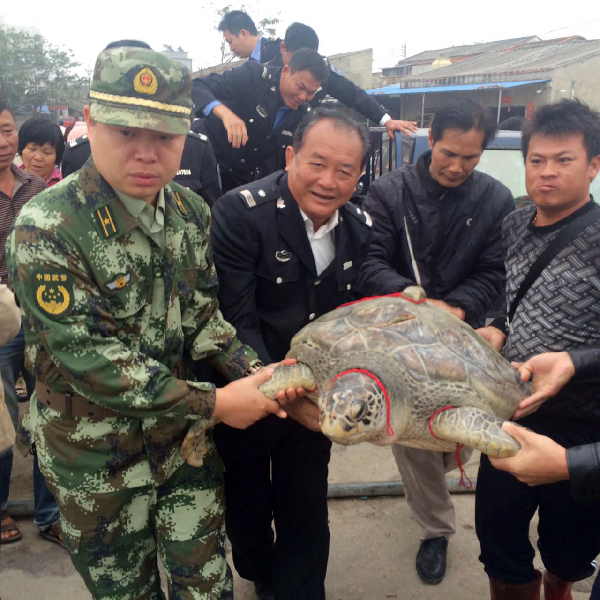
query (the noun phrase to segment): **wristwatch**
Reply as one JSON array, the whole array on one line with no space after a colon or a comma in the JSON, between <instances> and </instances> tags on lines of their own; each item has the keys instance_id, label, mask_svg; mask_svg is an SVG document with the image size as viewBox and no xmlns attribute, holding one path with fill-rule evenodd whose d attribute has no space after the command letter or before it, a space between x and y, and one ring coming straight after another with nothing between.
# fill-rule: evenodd
<instances>
[{"instance_id":1,"label":"wristwatch","mask_svg":"<svg viewBox=\"0 0 600 600\"><path fill-rule=\"evenodd\" d=\"M244 376L249 376L255 374L260 368L264 367L264 363L259 359L255 359L257 360L252 361L244 374Z\"/></svg>"}]
</instances>

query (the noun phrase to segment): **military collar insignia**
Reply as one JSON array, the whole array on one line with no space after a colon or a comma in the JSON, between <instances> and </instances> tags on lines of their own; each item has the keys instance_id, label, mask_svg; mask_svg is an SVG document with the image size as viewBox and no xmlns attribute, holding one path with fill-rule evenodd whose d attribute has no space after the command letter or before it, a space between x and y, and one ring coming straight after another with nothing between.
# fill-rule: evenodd
<instances>
[{"instance_id":1,"label":"military collar insignia","mask_svg":"<svg viewBox=\"0 0 600 600\"><path fill-rule=\"evenodd\" d=\"M118 228L110 208L107 204L95 211L97 222L100 226L99 228L101 233L103 234L105 238L109 238L118 233Z\"/></svg>"},{"instance_id":2,"label":"military collar insignia","mask_svg":"<svg viewBox=\"0 0 600 600\"><path fill-rule=\"evenodd\" d=\"M276 260L280 262L288 262L292 257L292 253L287 250L278 250L280 251L276 251L275 256Z\"/></svg>"},{"instance_id":3,"label":"military collar insignia","mask_svg":"<svg viewBox=\"0 0 600 600\"><path fill-rule=\"evenodd\" d=\"M276 86L272 86L270 89L270 91L275 92L277 91L277 87Z\"/></svg>"},{"instance_id":4,"label":"military collar insignia","mask_svg":"<svg viewBox=\"0 0 600 600\"><path fill-rule=\"evenodd\" d=\"M285 200L281 197L277 199L276 206L279 209L284 209L286 205L285 202Z\"/></svg>"},{"instance_id":5,"label":"military collar insignia","mask_svg":"<svg viewBox=\"0 0 600 600\"><path fill-rule=\"evenodd\" d=\"M152 95L156 94L158 84L156 76L150 68L146 67L139 71L134 78L133 83L135 91L142 94Z\"/></svg>"},{"instance_id":6,"label":"military collar insignia","mask_svg":"<svg viewBox=\"0 0 600 600\"><path fill-rule=\"evenodd\" d=\"M240 190L240 194L245 200L248 207L249 208L255 207L257 204L251 192L247 189Z\"/></svg>"},{"instance_id":7,"label":"military collar insignia","mask_svg":"<svg viewBox=\"0 0 600 600\"><path fill-rule=\"evenodd\" d=\"M293 132L292 132L288 130L283 130L281 131L282 135L287 135L285 136L293 137Z\"/></svg>"},{"instance_id":8,"label":"military collar insignia","mask_svg":"<svg viewBox=\"0 0 600 600\"><path fill-rule=\"evenodd\" d=\"M257 105L256 108L256 112L263 118L267 118L269 115L268 111L263 107L261 105Z\"/></svg>"},{"instance_id":9,"label":"military collar insignia","mask_svg":"<svg viewBox=\"0 0 600 600\"><path fill-rule=\"evenodd\" d=\"M174 194L176 203L179 210L184 217L187 217L188 215L187 211L184 206L182 201L178 193L177 192L173 192Z\"/></svg>"},{"instance_id":10,"label":"military collar insignia","mask_svg":"<svg viewBox=\"0 0 600 600\"><path fill-rule=\"evenodd\" d=\"M34 274L34 288L35 302L38 307L43 313L51 318L56 318L66 316L71 310L74 304L73 285L73 276L69 272L41 271Z\"/></svg>"},{"instance_id":11,"label":"military collar insignia","mask_svg":"<svg viewBox=\"0 0 600 600\"><path fill-rule=\"evenodd\" d=\"M261 189L261 190L258 191L258 195L263 198L267 196L266 195L265 191Z\"/></svg>"},{"instance_id":12,"label":"military collar insignia","mask_svg":"<svg viewBox=\"0 0 600 600\"><path fill-rule=\"evenodd\" d=\"M125 274L120 274L116 276L113 280L106 283L106 286L109 290L114 291L123 289L127 285L131 279L131 275L129 272Z\"/></svg>"},{"instance_id":13,"label":"military collar insignia","mask_svg":"<svg viewBox=\"0 0 600 600\"><path fill-rule=\"evenodd\" d=\"M343 263L343 270L346 270L352 267L352 261L348 261Z\"/></svg>"}]
</instances>

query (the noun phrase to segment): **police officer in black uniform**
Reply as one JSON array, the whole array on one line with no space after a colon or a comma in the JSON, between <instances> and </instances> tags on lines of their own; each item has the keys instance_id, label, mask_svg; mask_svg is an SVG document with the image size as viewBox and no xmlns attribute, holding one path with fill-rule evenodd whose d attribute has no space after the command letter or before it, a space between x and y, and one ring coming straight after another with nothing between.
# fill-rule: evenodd
<instances>
[{"instance_id":1,"label":"police officer in black uniform","mask_svg":"<svg viewBox=\"0 0 600 600\"><path fill-rule=\"evenodd\" d=\"M265 63L273 59L280 51L280 47L281 39L271 39L263 37L259 34L254 22L248 14L240 10L234 10L226 13L218 26L218 30L222 32L224 38L233 53L240 58L246 58L257 61L261 63Z\"/></svg>"},{"instance_id":2,"label":"police officer in black uniform","mask_svg":"<svg viewBox=\"0 0 600 600\"><path fill-rule=\"evenodd\" d=\"M326 80L309 103L313 108L317 106L328 96L338 100L348 107L354 109L375 124L381 126L385 126L388 134L393 137L394 131L400 131L408 135L418 130L416 124L408 121L392 119L385 109L371 96L351 81L336 67L331 64L329 60L325 59L329 70L329 74ZM319 46L319 39L314 29L302 23L294 22L287 28L284 41L281 45L279 54L268 63L269 66L282 66L289 63L294 53L301 48L308 48L317 51Z\"/></svg>"},{"instance_id":3,"label":"police officer in black uniform","mask_svg":"<svg viewBox=\"0 0 600 600\"><path fill-rule=\"evenodd\" d=\"M211 207L222 194L217 162L214 151L206 135L190 131L186 138L179 171L173 180L188 188L202 197ZM67 142L60 167L64 178L81 168L90 156L90 147L87 134Z\"/></svg>"},{"instance_id":4,"label":"police officer in black uniform","mask_svg":"<svg viewBox=\"0 0 600 600\"><path fill-rule=\"evenodd\" d=\"M320 55L309 49L298 50L288 65L283 67L270 67L251 61L221 74L214 73L194 80L192 96L198 115L207 117L200 125L202 132L207 134L213 146L221 172L223 190L228 191L255 179L258 169L262 176L285 167L285 149L291 142L295 127L310 108L307 102L314 95L328 75L328 71ZM231 103L232 110L224 102Z\"/></svg>"},{"instance_id":5,"label":"police officer in black uniform","mask_svg":"<svg viewBox=\"0 0 600 600\"><path fill-rule=\"evenodd\" d=\"M353 298L353 284L371 239L371 218L350 202L368 155L369 135L367 129L339 111L321 108L310 113L296 129L293 147L286 148L287 172L282 170L225 194L214 207L211 229L215 263L219 278L219 302L224 315L236 328L239 338L254 348L265 364L284 358L294 334L306 324ZM225 465L226 522L236 570L244 578L254 581L259 598L282 600L322 600L329 548L329 532L327 522L327 476L331 442L319 432L317 408L304 397L288 408L288 419L266 418L244 431L220 425L215 430L215 439ZM276 542L270 524L275 519Z\"/></svg>"}]
</instances>

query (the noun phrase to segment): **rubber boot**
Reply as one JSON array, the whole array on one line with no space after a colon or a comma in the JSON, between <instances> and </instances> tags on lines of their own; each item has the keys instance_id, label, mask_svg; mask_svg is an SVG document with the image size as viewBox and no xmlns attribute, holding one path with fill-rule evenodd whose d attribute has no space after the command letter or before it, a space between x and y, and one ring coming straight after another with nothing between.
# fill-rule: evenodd
<instances>
[{"instance_id":1,"label":"rubber boot","mask_svg":"<svg viewBox=\"0 0 600 600\"><path fill-rule=\"evenodd\" d=\"M523 584L512 584L506 583L494 578L489 577L490 589L490 596L491 600L540 600L540 594L542 579L541 573L536 570L536 579Z\"/></svg>"},{"instance_id":2,"label":"rubber boot","mask_svg":"<svg viewBox=\"0 0 600 600\"><path fill-rule=\"evenodd\" d=\"M572 600L572 595L571 590L573 583L560 579L548 570L545 570L543 578L545 600Z\"/></svg>"}]
</instances>

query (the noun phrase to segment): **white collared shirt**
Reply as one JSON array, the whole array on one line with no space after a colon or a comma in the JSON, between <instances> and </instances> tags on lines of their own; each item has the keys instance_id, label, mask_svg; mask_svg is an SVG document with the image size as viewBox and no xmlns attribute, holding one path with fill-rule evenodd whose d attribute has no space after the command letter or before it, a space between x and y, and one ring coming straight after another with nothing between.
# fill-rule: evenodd
<instances>
[{"instance_id":1,"label":"white collared shirt","mask_svg":"<svg viewBox=\"0 0 600 600\"><path fill-rule=\"evenodd\" d=\"M305 223L307 235L313 254L315 262L317 275L320 275L329 265L332 262L335 255L335 234L334 230L339 221L339 211L337 211L330 217L328 221L324 224L315 232L313 222L300 208L300 212Z\"/></svg>"}]
</instances>

